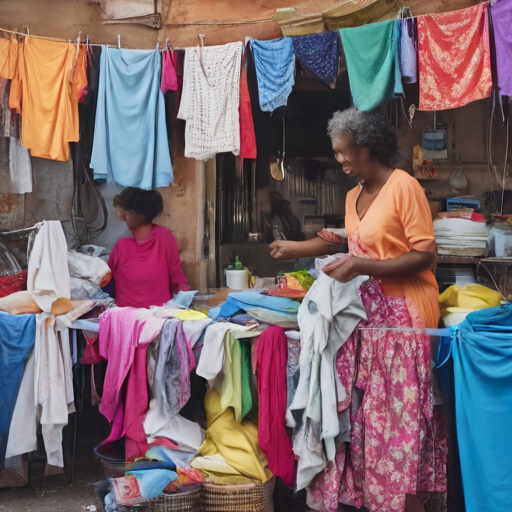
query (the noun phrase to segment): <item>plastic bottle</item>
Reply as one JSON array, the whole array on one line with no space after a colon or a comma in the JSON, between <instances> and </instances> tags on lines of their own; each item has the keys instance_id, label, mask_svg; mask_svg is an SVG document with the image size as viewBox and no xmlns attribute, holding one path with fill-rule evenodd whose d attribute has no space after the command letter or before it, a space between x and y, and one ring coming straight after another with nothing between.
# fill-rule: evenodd
<instances>
[{"instance_id":1,"label":"plastic bottle","mask_svg":"<svg viewBox=\"0 0 512 512\"><path fill-rule=\"evenodd\" d=\"M240 260L238 255L236 255L235 258L235 264L234 266L236 270L243 270L244 267L243 266L241 261Z\"/></svg>"}]
</instances>

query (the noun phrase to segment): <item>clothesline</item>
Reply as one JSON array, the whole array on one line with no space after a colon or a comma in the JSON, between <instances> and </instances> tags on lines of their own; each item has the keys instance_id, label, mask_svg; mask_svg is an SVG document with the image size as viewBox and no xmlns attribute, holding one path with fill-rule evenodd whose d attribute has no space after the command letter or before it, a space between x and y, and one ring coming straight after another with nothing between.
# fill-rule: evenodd
<instances>
[{"instance_id":1,"label":"clothesline","mask_svg":"<svg viewBox=\"0 0 512 512\"><path fill-rule=\"evenodd\" d=\"M193 26L223 26L244 25L266 23L273 21L273 18L265 18L263 19L226 22L203 22L181 23L175 23L166 25L170 27ZM0 28L0 31L18 35L25 37L31 37L59 42L86 44L90 46L106 46L112 48L117 48L121 49L120 45L104 43L90 43L81 42L80 39L76 40L57 38L46 36L39 36L21 32ZM407 9L409 13L409 16L405 16L400 19L416 18L411 13L410 7L406 6L400 9L397 14L398 18ZM171 47L175 50L185 50L187 47ZM329 11L320 11L321 15ZM430 13L428 14L423 14L422 16L434 14L437 13ZM161 51L168 49L162 46ZM480 2L483 3L490 4L490 0L486 2ZM335 33L338 30L334 30Z\"/></svg>"}]
</instances>

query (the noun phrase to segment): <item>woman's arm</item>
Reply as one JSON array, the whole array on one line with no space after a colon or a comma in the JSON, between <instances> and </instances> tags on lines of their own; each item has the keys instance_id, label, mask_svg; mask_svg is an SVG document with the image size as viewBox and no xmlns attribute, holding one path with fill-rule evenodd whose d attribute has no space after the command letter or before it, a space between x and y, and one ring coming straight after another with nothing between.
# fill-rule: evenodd
<instances>
[{"instance_id":1,"label":"woman's arm","mask_svg":"<svg viewBox=\"0 0 512 512\"><path fill-rule=\"evenodd\" d=\"M271 254L275 259L282 260L288 260L300 258L307 258L326 255L329 253L328 242L319 237L316 237L309 240L299 242L291 241L278 240L270 244Z\"/></svg>"},{"instance_id":2,"label":"woman's arm","mask_svg":"<svg viewBox=\"0 0 512 512\"><path fill-rule=\"evenodd\" d=\"M408 275L413 275L434 268L436 264L437 257L435 252L422 252L413 250L394 259L377 261L353 256L342 258L326 266L322 269L325 273L334 279L342 282L346 282L360 275L368 275L374 277L400 277Z\"/></svg>"}]
</instances>

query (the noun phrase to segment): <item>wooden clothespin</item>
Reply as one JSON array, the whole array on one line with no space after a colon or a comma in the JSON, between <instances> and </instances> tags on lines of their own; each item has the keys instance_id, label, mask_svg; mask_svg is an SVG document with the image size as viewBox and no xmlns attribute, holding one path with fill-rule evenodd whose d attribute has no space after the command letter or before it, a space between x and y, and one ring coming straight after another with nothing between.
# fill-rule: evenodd
<instances>
[{"instance_id":1,"label":"wooden clothespin","mask_svg":"<svg viewBox=\"0 0 512 512\"><path fill-rule=\"evenodd\" d=\"M121 49L121 41L120 34L118 34L118 49Z\"/></svg>"},{"instance_id":2,"label":"wooden clothespin","mask_svg":"<svg viewBox=\"0 0 512 512\"><path fill-rule=\"evenodd\" d=\"M205 45L206 40L206 36L203 34L198 34L199 47L199 51L200 61L201 67L206 78L208 78L207 75L204 63L203 55L202 51Z\"/></svg>"},{"instance_id":3,"label":"wooden clothespin","mask_svg":"<svg viewBox=\"0 0 512 512\"><path fill-rule=\"evenodd\" d=\"M78 55L80 47L81 35L81 31L79 31L78 34L76 44L77 55Z\"/></svg>"},{"instance_id":4,"label":"wooden clothespin","mask_svg":"<svg viewBox=\"0 0 512 512\"><path fill-rule=\"evenodd\" d=\"M87 54L89 50L90 38L89 34L87 34L86 39L86 52Z\"/></svg>"},{"instance_id":5,"label":"wooden clothespin","mask_svg":"<svg viewBox=\"0 0 512 512\"><path fill-rule=\"evenodd\" d=\"M29 28L30 27L26 26L27 35L30 36Z\"/></svg>"}]
</instances>

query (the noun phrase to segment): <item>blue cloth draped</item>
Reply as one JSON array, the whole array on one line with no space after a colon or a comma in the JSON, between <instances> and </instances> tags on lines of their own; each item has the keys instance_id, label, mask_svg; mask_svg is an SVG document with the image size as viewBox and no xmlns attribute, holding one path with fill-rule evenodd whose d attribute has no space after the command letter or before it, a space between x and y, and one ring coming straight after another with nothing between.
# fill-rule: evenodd
<instances>
[{"instance_id":1,"label":"blue cloth draped","mask_svg":"<svg viewBox=\"0 0 512 512\"><path fill-rule=\"evenodd\" d=\"M330 32L300 36L293 37L293 49L296 56L304 68L314 75L315 77L329 87L334 88L338 74L338 69L340 53L340 41L338 31L330 31Z\"/></svg>"},{"instance_id":2,"label":"blue cloth draped","mask_svg":"<svg viewBox=\"0 0 512 512\"><path fill-rule=\"evenodd\" d=\"M512 509L512 303L471 313L458 327L458 336L454 337L452 348L454 367L456 406L456 417L464 493L467 512L501 512Z\"/></svg>"},{"instance_id":3,"label":"blue cloth draped","mask_svg":"<svg viewBox=\"0 0 512 512\"><path fill-rule=\"evenodd\" d=\"M90 167L94 169L94 178L114 181L120 185L149 189L167 186L174 180L166 128L164 97L160 89L161 59L158 50L136 50L114 49L103 46L100 61L100 74L93 147Z\"/></svg>"},{"instance_id":4,"label":"blue cloth draped","mask_svg":"<svg viewBox=\"0 0 512 512\"><path fill-rule=\"evenodd\" d=\"M256 69L260 107L262 111L272 112L279 107L287 105L288 98L292 90L294 84L295 62L292 39L289 36L274 40L266 41L253 40L251 46Z\"/></svg>"},{"instance_id":5,"label":"blue cloth draped","mask_svg":"<svg viewBox=\"0 0 512 512\"><path fill-rule=\"evenodd\" d=\"M5 467L5 457L10 426L27 359L34 345L36 328L35 315L14 315L0 311L0 473Z\"/></svg>"},{"instance_id":6,"label":"blue cloth draped","mask_svg":"<svg viewBox=\"0 0 512 512\"><path fill-rule=\"evenodd\" d=\"M299 302L283 297L274 297L267 295L263 295L256 291L242 291L229 294L227 299L221 307L218 318L227 318L231 317L241 310L245 311L246 307L255 307L262 308L289 314L296 315L299 308Z\"/></svg>"}]
</instances>

